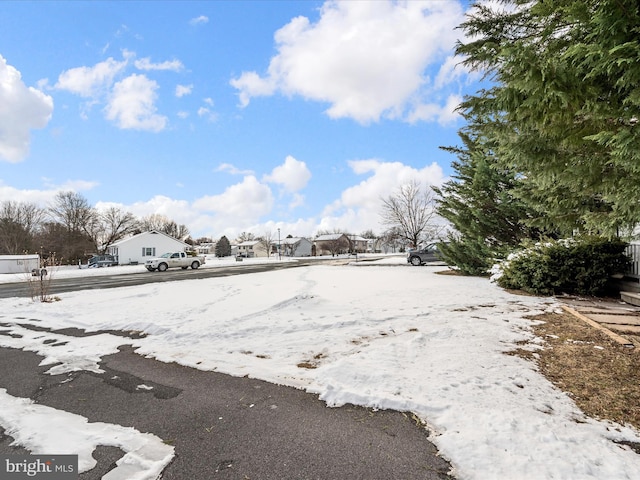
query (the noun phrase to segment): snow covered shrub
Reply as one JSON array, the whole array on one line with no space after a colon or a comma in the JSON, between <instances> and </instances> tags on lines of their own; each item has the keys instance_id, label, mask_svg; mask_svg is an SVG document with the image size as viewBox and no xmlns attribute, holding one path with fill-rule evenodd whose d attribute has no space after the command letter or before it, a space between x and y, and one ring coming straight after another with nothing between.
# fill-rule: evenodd
<instances>
[{"instance_id":1,"label":"snow covered shrub","mask_svg":"<svg viewBox=\"0 0 640 480\"><path fill-rule=\"evenodd\" d=\"M630 260L624 251L627 244L620 240L609 240L599 237L584 237L575 239L551 241L539 243L509 255L505 261L493 267L491 279L504 288L523 290L534 294L547 295L562 293L573 293L585 295L602 295L607 293L611 276L616 273L622 273L628 268Z\"/></svg>"}]
</instances>

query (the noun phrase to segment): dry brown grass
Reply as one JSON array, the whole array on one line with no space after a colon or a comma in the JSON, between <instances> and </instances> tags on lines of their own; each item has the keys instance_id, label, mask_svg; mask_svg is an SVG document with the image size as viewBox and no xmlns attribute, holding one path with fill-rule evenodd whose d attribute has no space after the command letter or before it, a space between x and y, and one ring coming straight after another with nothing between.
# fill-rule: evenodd
<instances>
[{"instance_id":1,"label":"dry brown grass","mask_svg":"<svg viewBox=\"0 0 640 480\"><path fill-rule=\"evenodd\" d=\"M539 356L536 360L529 351L519 349L513 353L536 361L542 374L559 388L568 393L586 414L595 418L611 420L623 424L630 424L640 429L640 352L622 346L603 333L570 314L544 314L532 318L544 322L533 328L535 334L546 341L545 348L538 352Z\"/></svg>"},{"instance_id":2,"label":"dry brown grass","mask_svg":"<svg viewBox=\"0 0 640 480\"><path fill-rule=\"evenodd\" d=\"M435 274L440 275L444 275L461 276L465 276L458 270L457 270L449 268L448 270L444 270L435 272Z\"/></svg>"}]
</instances>

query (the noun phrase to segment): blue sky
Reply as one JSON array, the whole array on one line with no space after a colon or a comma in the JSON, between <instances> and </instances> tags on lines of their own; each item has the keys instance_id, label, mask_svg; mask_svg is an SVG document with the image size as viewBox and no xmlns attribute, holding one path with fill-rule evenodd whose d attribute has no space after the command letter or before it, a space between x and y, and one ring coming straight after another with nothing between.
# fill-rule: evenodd
<instances>
[{"instance_id":1,"label":"blue sky","mask_svg":"<svg viewBox=\"0 0 640 480\"><path fill-rule=\"evenodd\" d=\"M455 29L463 19L466 2L429 0L391 1L253 1L3 2L0 9L0 200L20 200L47 206L59 191L72 190L83 195L98 209L116 205L141 217L156 212L188 226L193 236L232 237L245 230L258 235L281 228L282 235L311 236L319 230L343 229L357 234L369 229L381 234L380 201L412 179L439 186L451 173L450 162L456 158L437 147L457 144L462 121L454 111L463 95L477 91L479 77L456 65L452 48L463 33Z\"/></svg>"}]
</instances>

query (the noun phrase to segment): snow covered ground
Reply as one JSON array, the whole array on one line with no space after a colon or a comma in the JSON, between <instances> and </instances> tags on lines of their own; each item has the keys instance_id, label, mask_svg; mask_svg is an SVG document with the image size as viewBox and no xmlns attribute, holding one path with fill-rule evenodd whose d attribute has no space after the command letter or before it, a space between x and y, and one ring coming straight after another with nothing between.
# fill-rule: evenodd
<instances>
[{"instance_id":1,"label":"snow covered ground","mask_svg":"<svg viewBox=\"0 0 640 480\"><path fill-rule=\"evenodd\" d=\"M20 348L41 354L53 375L79 369L98 370L101 356L117 352L118 345L131 344L139 353L164 361L297 387L318 394L330 407L351 403L370 407L414 412L433 430L432 440L454 467L454 474L461 479L638 479L640 455L612 440L640 441L640 433L629 427L588 419L567 395L555 388L528 361L503 353L516 347L516 342L533 339L527 316L558 308L552 299L509 295L485 279L437 275L441 267L410 267L400 255L376 262L359 262L344 266L320 265L255 274L157 284L87 292L59 294L61 301L47 304L16 298L0 301L0 346ZM59 452L61 429L56 428L45 439L28 434L31 417L36 422L43 406L12 397L0 388L0 423L16 441L35 453L80 453L83 469L91 468L90 452L99 444L118 445L131 455L105 479L153 479L171 459L173 451L152 434L127 430L131 439L123 447L117 424L104 429L63 411L46 411L72 426L66 430L71 452ZM94 331L119 329L144 331L148 336L133 340L105 333L85 338L32 331L17 324L27 323L55 329L73 327ZM90 270L73 269L73 275L112 273L141 266ZM53 272L61 278L68 269ZM215 269L215 259L206 266Z\"/></svg>"}]
</instances>

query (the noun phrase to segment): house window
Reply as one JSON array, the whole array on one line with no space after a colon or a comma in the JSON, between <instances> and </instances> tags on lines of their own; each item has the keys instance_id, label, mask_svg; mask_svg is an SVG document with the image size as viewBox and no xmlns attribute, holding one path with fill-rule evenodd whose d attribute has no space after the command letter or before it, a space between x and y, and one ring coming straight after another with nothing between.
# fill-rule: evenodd
<instances>
[{"instance_id":1,"label":"house window","mask_svg":"<svg viewBox=\"0 0 640 480\"><path fill-rule=\"evenodd\" d=\"M155 247L142 247L142 255L143 257L148 256L155 256Z\"/></svg>"}]
</instances>

